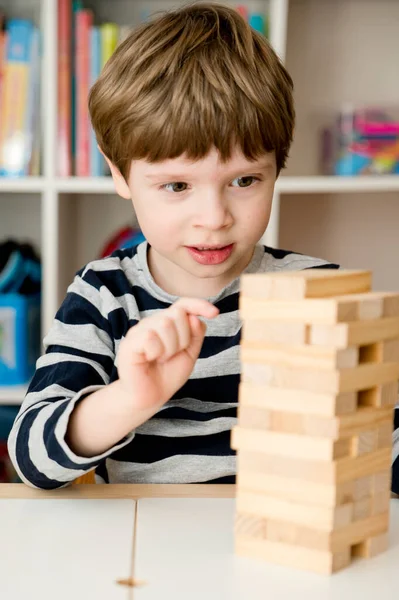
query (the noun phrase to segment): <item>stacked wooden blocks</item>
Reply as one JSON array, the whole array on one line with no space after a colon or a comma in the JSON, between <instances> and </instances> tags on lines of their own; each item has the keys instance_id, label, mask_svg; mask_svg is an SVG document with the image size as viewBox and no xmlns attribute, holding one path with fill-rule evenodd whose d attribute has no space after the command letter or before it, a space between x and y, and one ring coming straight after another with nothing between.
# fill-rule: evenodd
<instances>
[{"instance_id":1,"label":"stacked wooden blocks","mask_svg":"<svg viewBox=\"0 0 399 600\"><path fill-rule=\"evenodd\" d=\"M349 565L353 556L370 557L386 548L388 537L393 419L393 409L397 399L399 371L399 294L371 292L371 276L370 272L315 269L290 273L250 274L242 276L240 309L243 325L241 351L242 374L240 388L238 423L232 433L232 447L237 450L237 495L235 532L236 552L240 555L261 558L284 565L324 573L331 573Z\"/></svg>"}]
</instances>

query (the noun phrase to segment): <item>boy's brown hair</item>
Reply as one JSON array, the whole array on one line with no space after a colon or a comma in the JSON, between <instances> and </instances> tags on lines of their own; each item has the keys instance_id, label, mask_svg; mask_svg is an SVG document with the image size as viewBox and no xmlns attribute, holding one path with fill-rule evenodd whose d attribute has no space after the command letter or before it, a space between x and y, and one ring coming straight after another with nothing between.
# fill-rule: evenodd
<instances>
[{"instance_id":1,"label":"boy's brown hair","mask_svg":"<svg viewBox=\"0 0 399 600\"><path fill-rule=\"evenodd\" d=\"M115 51L90 93L89 108L98 143L104 153L127 180L129 175L131 160L146 159L153 162L185 155L194 160L204 157L215 146L224 161L228 160L236 143L248 160L256 159L265 152L276 151L277 173L284 167L292 138L295 117L292 94L293 85L291 78L264 36L256 32L234 9L219 4L201 3L184 7L161 15L137 28Z\"/></svg>"}]
</instances>

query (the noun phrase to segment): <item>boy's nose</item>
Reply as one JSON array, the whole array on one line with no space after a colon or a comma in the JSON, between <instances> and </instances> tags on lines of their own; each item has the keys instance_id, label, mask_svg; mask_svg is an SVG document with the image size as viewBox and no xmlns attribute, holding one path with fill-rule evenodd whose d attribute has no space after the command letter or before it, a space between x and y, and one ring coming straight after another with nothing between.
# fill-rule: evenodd
<instances>
[{"instance_id":1,"label":"boy's nose","mask_svg":"<svg viewBox=\"0 0 399 600\"><path fill-rule=\"evenodd\" d=\"M232 224L233 219L226 203L219 197L209 196L200 199L198 210L195 221L195 226L210 230L216 230L228 227Z\"/></svg>"}]
</instances>

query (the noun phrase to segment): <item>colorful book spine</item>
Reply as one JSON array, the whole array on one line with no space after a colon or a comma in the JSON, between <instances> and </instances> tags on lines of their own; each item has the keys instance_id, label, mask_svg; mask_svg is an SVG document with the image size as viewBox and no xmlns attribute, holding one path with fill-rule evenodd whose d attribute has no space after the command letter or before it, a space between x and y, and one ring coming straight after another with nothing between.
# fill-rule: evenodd
<instances>
[{"instance_id":1,"label":"colorful book spine","mask_svg":"<svg viewBox=\"0 0 399 600\"><path fill-rule=\"evenodd\" d=\"M58 0L58 127L57 138L58 142L57 171L59 177L67 177L72 175L72 143L71 139L72 133L72 113L71 115L72 93L71 87L72 81L71 41L72 29L72 7L71 0Z\"/></svg>"},{"instance_id":2,"label":"colorful book spine","mask_svg":"<svg viewBox=\"0 0 399 600\"><path fill-rule=\"evenodd\" d=\"M7 40L7 32L0 30L0 117L1 115L1 108L2 96L3 84L3 80L5 61L5 56ZM0 27L1 25L1 15L0 17ZM0 129L1 127L1 120L0 122Z\"/></svg>"},{"instance_id":3,"label":"colorful book spine","mask_svg":"<svg viewBox=\"0 0 399 600\"><path fill-rule=\"evenodd\" d=\"M83 5L82 0L72 0L72 11L71 34L70 52L72 52L71 67L71 142L72 168L74 168L76 156L76 131L77 107L76 75L74 58L76 50L76 16L79 11L83 10Z\"/></svg>"},{"instance_id":4,"label":"colorful book spine","mask_svg":"<svg viewBox=\"0 0 399 600\"><path fill-rule=\"evenodd\" d=\"M40 77L41 55L41 42L39 29L35 27L33 31L32 40L29 81L27 103L25 132L27 132L26 157L25 159L28 170L27 174L37 176L40 171L40 140L41 136L40 103Z\"/></svg>"},{"instance_id":5,"label":"colorful book spine","mask_svg":"<svg viewBox=\"0 0 399 600\"><path fill-rule=\"evenodd\" d=\"M76 42L75 61L76 83L77 112L76 117L76 143L75 172L77 176L85 177L90 175L90 123L88 107L88 97L90 85L90 33L93 23L93 16L91 11L87 10L77 11L76 18Z\"/></svg>"},{"instance_id":6,"label":"colorful book spine","mask_svg":"<svg viewBox=\"0 0 399 600\"><path fill-rule=\"evenodd\" d=\"M90 85L92 86L100 75L101 69L101 33L99 27L92 27L90 34L91 38L90 43L91 52L90 61L90 65L91 69L90 74ZM90 174L94 177L102 176L104 173L104 167L103 158L98 148L96 137L93 129L91 126L90 139Z\"/></svg>"},{"instance_id":7,"label":"colorful book spine","mask_svg":"<svg viewBox=\"0 0 399 600\"><path fill-rule=\"evenodd\" d=\"M100 26L101 36L101 64L102 68L103 68L116 49L119 42L120 34L119 26L114 23L105 23ZM104 174L109 176L110 172L107 163L104 166Z\"/></svg>"},{"instance_id":8,"label":"colorful book spine","mask_svg":"<svg viewBox=\"0 0 399 600\"><path fill-rule=\"evenodd\" d=\"M32 83L30 74L33 43L34 37L34 24L25 20L15 19L9 21L7 29L8 34L3 82L3 95L0 120L2 124L0 131L0 176L15 177L28 175L28 168L27 159L29 142L32 138L31 132L27 128L27 116L29 92L29 87Z\"/></svg>"},{"instance_id":9,"label":"colorful book spine","mask_svg":"<svg viewBox=\"0 0 399 600\"><path fill-rule=\"evenodd\" d=\"M114 23L105 23L100 27L101 31L101 41L102 63L102 69L107 62L114 52L118 44L120 34L118 25Z\"/></svg>"}]
</instances>

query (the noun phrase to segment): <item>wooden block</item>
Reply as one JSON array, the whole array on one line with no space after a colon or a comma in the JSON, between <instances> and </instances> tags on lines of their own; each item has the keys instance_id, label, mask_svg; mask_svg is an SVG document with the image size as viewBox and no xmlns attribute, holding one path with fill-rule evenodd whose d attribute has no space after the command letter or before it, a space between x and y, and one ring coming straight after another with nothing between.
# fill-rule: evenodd
<instances>
[{"instance_id":1,"label":"wooden block","mask_svg":"<svg viewBox=\"0 0 399 600\"><path fill-rule=\"evenodd\" d=\"M319 438L294 434L289 434L270 431L261 431L253 429L245 429L239 426L232 428L231 441L231 448L255 452L260 452L277 456L286 456L291 457L294 449L296 458L311 459L315 458L321 461L330 461L336 458L350 455L350 438L342 440L337 440L326 438Z\"/></svg>"},{"instance_id":2,"label":"wooden block","mask_svg":"<svg viewBox=\"0 0 399 600\"><path fill-rule=\"evenodd\" d=\"M370 320L382 318L383 313L384 293L376 292L370 292L362 295L358 294L356 298L358 301L358 307L357 320ZM352 299L356 299L353 296Z\"/></svg>"},{"instance_id":3,"label":"wooden block","mask_svg":"<svg viewBox=\"0 0 399 600\"><path fill-rule=\"evenodd\" d=\"M371 272L367 271L353 270L309 269L301 271L269 273L265 274L244 274L241 278L241 295L270 300L287 300L296 301L307 298L324 298L338 295L368 292L371 290Z\"/></svg>"},{"instance_id":4,"label":"wooden block","mask_svg":"<svg viewBox=\"0 0 399 600\"><path fill-rule=\"evenodd\" d=\"M335 325L315 324L310 325L308 337L310 344L340 348L344 348L354 346L362 346L386 340L399 338L399 317L392 317L387 318L367 321L357 321L350 323L339 323Z\"/></svg>"},{"instance_id":5,"label":"wooden block","mask_svg":"<svg viewBox=\"0 0 399 600\"><path fill-rule=\"evenodd\" d=\"M385 422L379 425L377 429L377 446L379 449L384 448L392 448L393 442L393 414L392 418Z\"/></svg>"},{"instance_id":6,"label":"wooden block","mask_svg":"<svg viewBox=\"0 0 399 600\"><path fill-rule=\"evenodd\" d=\"M383 385L379 387L380 393L380 406L394 406L398 401L398 383L396 380L394 381Z\"/></svg>"},{"instance_id":7,"label":"wooden block","mask_svg":"<svg viewBox=\"0 0 399 600\"><path fill-rule=\"evenodd\" d=\"M236 506L239 513L251 514L268 519L287 521L298 525L302 525L325 531L330 531L336 528L344 527L352 522L353 508L353 503L349 503L331 507L316 505L309 505L308 503L290 502L281 498L272 497L265 494L252 491L243 490L238 486L236 497Z\"/></svg>"},{"instance_id":8,"label":"wooden block","mask_svg":"<svg viewBox=\"0 0 399 600\"><path fill-rule=\"evenodd\" d=\"M265 520L266 526L266 539L272 542L278 542L294 546L300 546L316 550L330 551L331 543L331 536L330 532L322 531L311 527L301 526L288 522L268 519Z\"/></svg>"},{"instance_id":9,"label":"wooden block","mask_svg":"<svg viewBox=\"0 0 399 600\"><path fill-rule=\"evenodd\" d=\"M374 480L372 476L368 476L366 477L362 477L353 481L353 498L354 502L357 502L372 495L374 488Z\"/></svg>"},{"instance_id":10,"label":"wooden block","mask_svg":"<svg viewBox=\"0 0 399 600\"><path fill-rule=\"evenodd\" d=\"M399 316L399 293L386 293L384 300L383 307L383 317L394 317Z\"/></svg>"},{"instance_id":11,"label":"wooden block","mask_svg":"<svg viewBox=\"0 0 399 600\"><path fill-rule=\"evenodd\" d=\"M376 386L365 390L361 390L358 394L358 405L364 407L368 406L371 407L393 407L396 403L398 399L398 384L396 380L388 383Z\"/></svg>"},{"instance_id":12,"label":"wooden block","mask_svg":"<svg viewBox=\"0 0 399 600\"><path fill-rule=\"evenodd\" d=\"M253 343L242 342L240 347L241 361L248 363L260 363L285 367L327 369L340 369L356 367L359 362L359 350L357 347L341 349L328 349L316 346L296 346L292 345L282 346L268 346L264 344L252 342Z\"/></svg>"},{"instance_id":13,"label":"wooden block","mask_svg":"<svg viewBox=\"0 0 399 600\"><path fill-rule=\"evenodd\" d=\"M367 389L378 385L387 383L399 378L399 363L371 364L363 364L351 369L333 370L326 370L303 368L284 367L266 364L242 362L242 381L258 384L262 384L272 387L281 387L291 389L305 390L318 393L336 394Z\"/></svg>"},{"instance_id":14,"label":"wooden block","mask_svg":"<svg viewBox=\"0 0 399 600\"><path fill-rule=\"evenodd\" d=\"M336 462L336 482L343 482L373 475L388 468L391 463L391 449L382 449L371 453L366 453L356 457L343 458Z\"/></svg>"},{"instance_id":15,"label":"wooden block","mask_svg":"<svg viewBox=\"0 0 399 600\"><path fill-rule=\"evenodd\" d=\"M360 433L352 438L351 447L351 456L359 456L363 454L368 453L374 452L377 448L378 437L376 428L375 430L365 431Z\"/></svg>"},{"instance_id":16,"label":"wooden block","mask_svg":"<svg viewBox=\"0 0 399 600\"><path fill-rule=\"evenodd\" d=\"M366 454L356 457L348 457L333 461L323 461L314 456L310 459L302 459L290 456L277 456L256 451L240 450L238 454L238 472L244 471L275 475L283 477L290 477L320 484L338 484L358 480L378 474L391 469L391 449L378 450L370 454Z\"/></svg>"},{"instance_id":17,"label":"wooden block","mask_svg":"<svg viewBox=\"0 0 399 600\"><path fill-rule=\"evenodd\" d=\"M270 415L271 426L271 430L279 432L298 434L313 437L326 437L334 439L338 439L339 435L339 419L335 418L326 418L314 417L310 415L302 415L294 413L288 413L272 411Z\"/></svg>"},{"instance_id":18,"label":"wooden block","mask_svg":"<svg viewBox=\"0 0 399 600\"><path fill-rule=\"evenodd\" d=\"M392 438L392 427L393 417L391 408L360 407L355 413L338 417L328 418L305 414L272 410L240 404L238 411L238 423L240 427L261 430L295 434L313 437L336 439L350 437L364 433L367 441L370 427L374 426L379 437L377 443L386 444L379 447L388 447L387 440ZM389 437L387 434L387 425L390 425Z\"/></svg>"},{"instance_id":19,"label":"wooden block","mask_svg":"<svg viewBox=\"0 0 399 600\"><path fill-rule=\"evenodd\" d=\"M395 362L399 361L399 339L392 340L387 340L383 342L382 349L382 362Z\"/></svg>"},{"instance_id":20,"label":"wooden block","mask_svg":"<svg viewBox=\"0 0 399 600\"><path fill-rule=\"evenodd\" d=\"M361 346L359 350L359 363L374 362L382 363L385 362L399 362L399 342L398 338L393 340L387 340L364 346Z\"/></svg>"},{"instance_id":21,"label":"wooden block","mask_svg":"<svg viewBox=\"0 0 399 600\"><path fill-rule=\"evenodd\" d=\"M375 427L383 424L388 420L392 420L392 407L360 406L357 411L351 414L343 415L335 418L334 421L336 421L338 434L341 437L365 432L374 426Z\"/></svg>"},{"instance_id":22,"label":"wooden block","mask_svg":"<svg viewBox=\"0 0 399 600\"><path fill-rule=\"evenodd\" d=\"M389 532L384 532L384 533L371 537L366 540L359 543L352 548L352 556L356 557L367 558L372 558L377 555L387 550L389 546Z\"/></svg>"},{"instance_id":23,"label":"wooden block","mask_svg":"<svg viewBox=\"0 0 399 600\"><path fill-rule=\"evenodd\" d=\"M353 520L356 521L368 518L372 515L372 506L371 497L366 497L354 502L353 511Z\"/></svg>"},{"instance_id":24,"label":"wooden block","mask_svg":"<svg viewBox=\"0 0 399 600\"><path fill-rule=\"evenodd\" d=\"M241 340L245 342L253 342L260 341L267 344L289 344L304 345L307 341L307 324L299 322L292 322L288 323L271 321L246 319L243 323L242 327Z\"/></svg>"},{"instance_id":25,"label":"wooden block","mask_svg":"<svg viewBox=\"0 0 399 600\"><path fill-rule=\"evenodd\" d=\"M308 503L311 506L316 505L328 507L333 507L354 501L354 482L352 481L339 484L327 484L314 482L294 477L289 477L260 472L261 471L250 471L239 467L237 475L237 487L242 491L248 490L265 494L277 498L292 502Z\"/></svg>"},{"instance_id":26,"label":"wooden block","mask_svg":"<svg viewBox=\"0 0 399 600\"><path fill-rule=\"evenodd\" d=\"M238 422L240 425L240 427L252 429L265 430L272 430L271 421L271 411L256 407L241 405L239 405L238 410ZM287 417L289 414L287 412Z\"/></svg>"},{"instance_id":27,"label":"wooden block","mask_svg":"<svg viewBox=\"0 0 399 600\"><path fill-rule=\"evenodd\" d=\"M356 320L358 305L356 301L352 301L350 296L343 298L311 299L294 301L286 299L275 301L269 301L241 295L239 301L239 307L240 317L244 322L249 321L253 321L280 322L285 324L299 322L303 324L320 324L333 325L337 323L344 323Z\"/></svg>"},{"instance_id":28,"label":"wooden block","mask_svg":"<svg viewBox=\"0 0 399 600\"><path fill-rule=\"evenodd\" d=\"M357 397L356 392L350 392L337 395L317 393L300 390L292 390L280 388L273 388L242 381L239 386L239 402L240 406L250 406L285 412L295 412L299 414L311 414L317 416L321 416L330 417L336 415L342 415L354 412L357 406Z\"/></svg>"},{"instance_id":29,"label":"wooden block","mask_svg":"<svg viewBox=\"0 0 399 600\"><path fill-rule=\"evenodd\" d=\"M387 515L380 515L377 517L372 517L368 516L361 520L359 519L342 528L329 531L325 531L319 530L313 527L298 525L288 522L269 519L265 520L266 530L266 539L275 542L281 542L290 545L306 547L316 550L333 552L334 553L342 551L349 547L354 546L365 539L365 534L370 538L385 532L388 526L388 520Z\"/></svg>"},{"instance_id":30,"label":"wooden block","mask_svg":"<svg viewBox=\"0 0 399 600\"><path fill-rule=\"evenodd\" d=\"M373 495L377 495L384 492L389 492L391 488L391 483L392 473L391 468L377 473L373 477Z\"/></svg>"},{"instance_id":31,"label":"wooden block","mask_svg":"<svg viewBox=\"0 0 399 600\"><path fill-rule=\"evenodd\" d=\"M235 520L234 529L235 535L248 537L256 539L265 539L266 535L266 519L253 515L242 513L237 512L235 516Z\"/></svg>"},{"instance_id":32,"label":"wooden block","mask_svg":"<svg viewBox=\"0 0 399 600\"><path fill-rule=\"evenodd\" d=\"M331 540L330 551L335 552L349 546L353 547L354 546L365 540L366 537L373 537L387 531L389 524L389 515L385 512L384 514L374 515L363 519L355 520L346 526L335 529L331 532Z\"/></svg>"},{"instance_id":33,"label":"wooden block","mask_svg":"<svg viewBox=\"0 0 399 600\"><path fill-rule=\"evenodd\" d=\"M371 499L372 504L371 509L373 515L377 515L384 514L389 512L390 500L391 495L390 490L386 490L373 495Z\"/></svg>"},{"instance_id":34,"label":"wooden block","mask_svg":"<svg viewBox=\"0 0 399 600\"><path fill-rule=\"evenodd\" d=\"M351 554L349 549L335 554L281 543L267 540L253 540L249 538L241 537L237 537L235 541L235 551L237 555L270 562L291 568L306 570L321 574L330 574L339 570L349 565L351 558Z\"/></svg>"}]
</instances>

